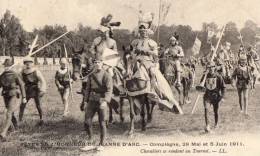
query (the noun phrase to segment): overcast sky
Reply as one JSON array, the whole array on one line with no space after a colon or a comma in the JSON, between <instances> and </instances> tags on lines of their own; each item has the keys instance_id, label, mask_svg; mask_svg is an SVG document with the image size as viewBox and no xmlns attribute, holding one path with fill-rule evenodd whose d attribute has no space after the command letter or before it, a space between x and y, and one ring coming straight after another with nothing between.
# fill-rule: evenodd
<instances>
[{"instance_id":1,"label":"overcast sky","mask_svg":"<svg viewBox=\"0 0 260 156\"><path fill-rule=\"evenodd\" d=\"M114 21L121 21L122 23L121 28L133 29L137 25L138 17L138 9L141 4L143 11L149 11L154 12L157 17L158 17L159 0L0 0L0 14L2 16L6 9L9 9L14 15L18 17L26 30L30 31L34 28L40 27L46 24L62 24L67 26L70 30L75 29L78 23L80 22L84 25L88 25L94 28L100 23L101 17L111 13L114 17ZM255 23L260 24L260 0L167 0L172 4L171 9L166 19L166 25L179 24L191 25L196 31L201 29L202 22L215 22L219 25L223 25L225 22L232 21L236 22L239 28L241 28L246 20L249 19L253 20Z\"/></svg>"}]
</instances>

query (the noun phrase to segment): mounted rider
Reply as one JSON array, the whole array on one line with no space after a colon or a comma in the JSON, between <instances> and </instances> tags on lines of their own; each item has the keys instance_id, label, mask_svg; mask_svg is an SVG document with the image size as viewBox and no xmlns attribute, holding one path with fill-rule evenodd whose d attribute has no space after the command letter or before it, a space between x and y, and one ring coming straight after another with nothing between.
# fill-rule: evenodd
<instances>
[{"instance_id":1,"label":"mounted rider","mask_svg":"<svg viewBox=\"0 0 260 156\"><path fill-rule=\"evenodd\" d=\"M180 59L184 57L184 53L182 48L179 44L178 40L179 36L175 35L176 36L173 36L169 39L170 43L169 49L168 47L165 52L165 53L168 57L167 61L169 61L170 65L173 66L175 72L176 78L175 83L176 87L180 87L181 85L181 74L182 70L180 61L181 61Z\"/></svg>"},{"instance_id":2,"label":"mounted rider","mask_svg":"<svg viewBox=\"0 0 260 156\"><path fill-rule=\"evenodd\" d=\"M222 48L219 52L216 57L217 57L218 66L219 65L220 65L222 69L222 75L225 80L231 80L231 69L233 68L230 62L230 58L231 48L230 50L231 43L227 42L226 42L224 47L222 47Z\"/></svg>"},{"instance_id":3,"label":"mounted rider","mask_svg":"<svg viewBox=\"0 0 260 156\"><path fill-rule=\"evenodd\" d=\"M158 69L158 48L157 43L153 40L149 38L149 32L151 31L149 28L149 24L145 22L139 22L139 29L140 37L132 41L131 45L133 48L133 50L131 54L130 54L132 59L137 61L141 64L139 65L143 65L147 71L149 76L150 76L151 82L151 84L156 84L155 81L155 75L154 71L157 67ZM127 74L130 74L134 71L129 71L132 70L128 68Z\"/></svg>"},{"instance_id":4,"label":"mounted rider","mask_svg":"<svg viewBox=\"0 0 260 156\"><path fill-rule=\"evenodd\" d=\"M249 61L250 66L255 67L258 72L260 71L259 59L259 55L258 55L256 47L254 47L250 46L248 49L248 56L250 60Z\"/></svg>"},{"instance_id":5,"label":"mounted rider","mask_svg":"<svg viewBox=\"0 0 260 156\"><path fill-rule=\"evenodd\" d=\"M171 88L167 81L159 70L158 47L157 43L148 36L154 32L150 29L151 25L151 21L153 17L150 18L146 18L150 20L145 21L140 20L138 23L139 37L133 40L131 44L132 49L127 60L126 85L128 91L128 95L133 97L135 96L147 94L149 99L156 102L164 107L170 108L170 109L175 111L176 106L179 113L183 113L178 103L175 99L172 93Z\"/></svg>"}]
</instances>

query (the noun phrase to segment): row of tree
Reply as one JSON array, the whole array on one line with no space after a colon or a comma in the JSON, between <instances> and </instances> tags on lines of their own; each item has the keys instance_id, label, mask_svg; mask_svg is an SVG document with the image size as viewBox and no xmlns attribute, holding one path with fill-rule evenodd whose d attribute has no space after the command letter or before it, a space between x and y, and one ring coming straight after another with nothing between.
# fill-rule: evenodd
<instances>
[{"instance_id":1,"label":"row of tree","mask_svg":"<svg viewBox=\"0 0 260 156\"><path fill-rule=\"evenodd\" d=\"M46 25L41 28L34 29L31 33L24 30L21 24L19 19L12 14L8 9L2 17L0 23L0 55L4 55L23 56L27 54L29 44L33 41L34 37L38 34L38 46L42 46L67 31L66 26L62 25ZM213 23L203 23L201 31L194 31L191 26L187 25L173 25L169 26L163 25L158 29L156 29L160 31L159 40L160 44L167 46L169 38L175 33L179 34L179 39L182 46L186 53L186 55L190 55L189 50L193 45L195 38L197 37L201 40L202 44L200 54L205 54L210 50L210 45L208 42L208 28L210 28L217 32L220 29L216 23L212 22ZM83 26L82 24L78 24L77 29L71 32L67 35L50 46L46 48L41 52L37 54L37 56L54 57L59 57L64 56L64 45L66 45L69 57L72 54L73 50L78 50L84 47L87 50L96 36L96 30L88 26ZM256 42L256 35L260 33L260 29L257 24L250 20L245 22L244 26L240 31L234 22L229 22L227 23L223 38L221 41L224 42L228 41L237 48L241 44L241 40L239 39L240 33L239 35L239 31L243 37L243 41L245 45L254 45ZM126 29L113 29L114 34L114 38L117 42L119 51L123 45L128 45L134 38L131 31ZM217 41L216 35L212 38L212 42L214 45ZM157 33L156 31L152 37L156 41Z\"/></svg>"}]
</instances>

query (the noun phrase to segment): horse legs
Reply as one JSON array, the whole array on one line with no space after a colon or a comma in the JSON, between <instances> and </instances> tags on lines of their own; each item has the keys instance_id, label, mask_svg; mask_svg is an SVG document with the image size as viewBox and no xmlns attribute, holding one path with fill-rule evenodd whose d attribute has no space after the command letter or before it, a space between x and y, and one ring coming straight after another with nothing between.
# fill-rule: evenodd
<instances>
[{"instance_id":1,"label":"horse legs","mask_svg":"<svg viewBox=\"0 0 260 156\"><path fill-rule=\"evenodd\" d=\"M140 113L141 117L142 127L142 131L145 131L146 130L146 126L145 113L146 115L145 110L145 106L150 105L146 103L142 103L141 106L141 115ZM143 100L142 102L144 102ZM148 109L147 110L148 112Z\"/></svg>"},{"instance_id":2,"label":"horse legs","mask_svg":"<svg viewBox=\"0 0 260 156\"><path fill-rule=\"evenodd\" d=\"M154 102L151 102L151 107L149 102L146 106L147 112L147 123L150 123L152 121L152 117L153 111L155 104Z\"/></svg>"},{"instance_id":3,"label":"horse legs","mask_svg":"<svg viewBox=\"0 0 260 156\"><path fill-rule=\"evenodd\" d=\"M183 103L181 101L181 93L182 95L180 88L181 87L175 87L178 93L179 101L179 102L182 106Z\"/></svg>"},{"instance_id":4,"label":"horse legs","mask_svg":"<svg viewBox=\"0 0 260 156\"><path fill-rule=\"evenodd\" d=\"M123 122L124 122L124 114L123 116L124 112L123 108L124 102L124 98L122 97L120 97L120 121Z\"/></svg>"},{"instance_id":5,"label":"horse legs","mask_svg":"<svg viewBox=\"0 0 260 156\"><path fill-rule=\"evenodd\" d=\"M257 79L256 76L253 76L253 84L252 88L255 89L256 79Z\"/></svg>"},{"instance_id":6,"label":"horse legs","mask_svg":"<svg viewBox=\"0 0 260 156\"><path fill-rule=\"evenodd\" d=\"M134 101L133 97L129 97L130 111L130 129L128 133L130 136L133 135L134 131L134 122L135 116L134 105Z\"/></svg>"},{"instance_id":7,"label":"horse legs","mask_svg":"<svg viewBox=\"0 0 260 156\"><path fill-rule=\"evenodd\" d=\"M111 106L109 106L109 123L112 123L113 121L113 110Z\"/></svg>"}]
</instances>

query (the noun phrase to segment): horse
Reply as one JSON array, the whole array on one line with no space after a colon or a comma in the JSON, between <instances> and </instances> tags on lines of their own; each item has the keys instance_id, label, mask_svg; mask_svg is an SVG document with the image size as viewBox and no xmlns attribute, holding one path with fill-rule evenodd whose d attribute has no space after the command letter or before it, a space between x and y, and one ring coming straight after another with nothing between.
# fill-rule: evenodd
<instances>
[{"instance_id":1,"label":"horse","mask_svg":"<svg viewBox=\"0 0 260 156\"><path fill-rule=\"evenodd\" d=\"M130 128L128 132L128 136L132 136L135 128L134 123L136 115L140 114L141 118L142 131L146 130L147 123L151 122L152 118L153 108L154 110L155 103L151 102L148 97L148 92L146 92L147 88L151 86L150 80L148 72L143 64L136 60L132 57L133 47L131 46L125 47L123 46L124 55L123 60L126 65L127 75L126 79L125 80L125 86L128 92L128 96L130 107ZM146 116L147 114L147 118L146 120ZM146 75L146 77L143 76Z\"/></svg>"},{"instance_id":2,"label":"horse","mask_svg":"<svg viewBox=\"0 0 260 156\"><path fill-rule=\"evenodd\" d=\"M115 113L120 115L120 121L124 123L125 118L124 117L123 107L124 101L126 98L123 88L123 79L121 71L117 67L113 68L114 73L113 78L114 85L113 90L113 96L110 103L108 104L109 108L109 123L113 123L113 111L114 109ZM87 76L90 72L93 66L93 56L85 52L84 48L80 49L82 50L77 50L73 49L72 62L72 69L73 67L72 74L72 79L75 81L79 80ZM86 83L83 80L82 85L82 89L84 88ZM78 93L82 94L83 90L82 90Z\"/></svg>"},{"instance_id":3,"label":"horse","mask_svg":"<svg viewBox=\"0 0 260 156\"><path fill-rule=\"evenodd\" d=\"M166 66L165 72L164 74L166 79L169 83L169 84L175 88L178 94L179 103L182 105L187 104L185 103L190 103L189 94L189 93L191 89L194 84L195 69L195 65L189 63L183 64L185 63L181 63L182 68L181 77L181 86L176 86L176 82L177 78L176 75L177 75L175 66L172 61L166 61L167 65Z\"/></svg>"}]
</instances>

